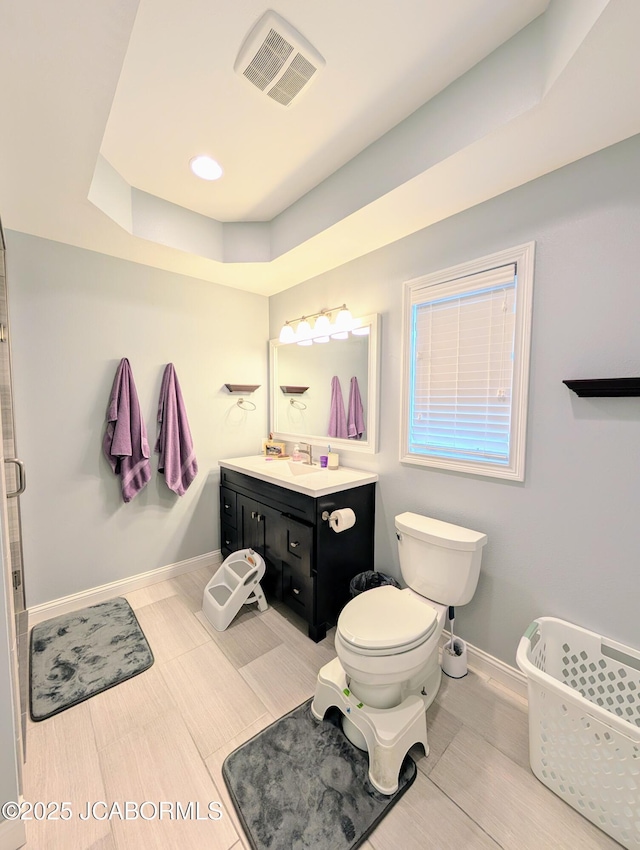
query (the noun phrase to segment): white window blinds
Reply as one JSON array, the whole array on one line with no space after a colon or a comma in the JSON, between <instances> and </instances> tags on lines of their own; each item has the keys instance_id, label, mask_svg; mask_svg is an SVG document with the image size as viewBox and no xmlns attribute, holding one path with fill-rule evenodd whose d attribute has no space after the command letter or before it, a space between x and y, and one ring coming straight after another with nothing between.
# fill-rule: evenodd
<instances>
[{"instance_id":1,"label":"white window blinds","mask_svg":"<svg viewBox=\"0 0 640 850\"><path fill-rule=\"evenodd\" d=\"M480 462L487 464L508 465L510 461L510 446L516 305L517 268L514 262L433 286L416 287L411 294L411 347L408 446L409 454Z\"/></svg>"}]
</instances>

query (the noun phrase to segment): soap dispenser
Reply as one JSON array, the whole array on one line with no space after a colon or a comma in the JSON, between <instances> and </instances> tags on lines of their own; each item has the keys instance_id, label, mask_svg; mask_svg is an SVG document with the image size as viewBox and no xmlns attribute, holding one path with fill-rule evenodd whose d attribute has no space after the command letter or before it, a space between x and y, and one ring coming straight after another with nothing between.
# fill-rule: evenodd
<instances>
[{"instance_id":1,"label":"soap dispenser","mask_svg":"<svg viewBox=\"0 0 640 850\"><path fill-rule=\"evenodd\" d=\"M296 443L293 450L292 455L292 461L296 462L300 462L302 460L299 447L299 444Z\"/></svg>"}]
</instances>

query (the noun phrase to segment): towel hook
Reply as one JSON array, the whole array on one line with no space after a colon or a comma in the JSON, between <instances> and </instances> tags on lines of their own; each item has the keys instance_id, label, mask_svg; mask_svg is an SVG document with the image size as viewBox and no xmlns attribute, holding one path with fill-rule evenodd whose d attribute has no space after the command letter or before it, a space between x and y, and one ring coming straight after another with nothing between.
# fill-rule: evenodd
<instances>
[{"instance_id":1,"label":"towel hook","mask_svg":"<svg viewBox=\"0 0 640 850\"><path fill-rule=\"evenodd\" d=\"M241 409L246 410L256 410L256 405L252 401L242 398L238 398L237 404Z\"/></svg>"},{"instance_id":2,"label":"towel hook","mask_svg":"<svg viewBox=\"0 0 640 850\"><path fill-rule=\"evenodd\" d=\"M290 405L296 409L301 410L307 410L307 405L299 399L290 398Z\"/></svg>"}]
</instances>

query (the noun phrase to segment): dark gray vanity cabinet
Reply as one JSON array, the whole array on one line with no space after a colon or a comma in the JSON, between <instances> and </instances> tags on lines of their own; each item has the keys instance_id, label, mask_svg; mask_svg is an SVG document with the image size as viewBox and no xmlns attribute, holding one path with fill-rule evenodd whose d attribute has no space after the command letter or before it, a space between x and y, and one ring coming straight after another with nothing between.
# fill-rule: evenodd
<instances>
[{"instance_id":1,"label":"dark gray vanity cabinet","mask_svg":"<svg viewBox=\"0 0 640 850\"><path fill-rule=\"evenodd\" d=\"M266 574L262 582L264 591L271 600L281 601L306 620L310 638L316 641L324 639L327 628L335 624L340 611L349 599L349 582L356 573L373 568L374 540L375 484L371 483L327 495L313 497L222 467L220 495L221 549L224 558L237 549L252 547L265 558ZM339 534L334 532L322 516L340 508L352 508L357 516L355 525Z\"/></svg>"}]
</instances>

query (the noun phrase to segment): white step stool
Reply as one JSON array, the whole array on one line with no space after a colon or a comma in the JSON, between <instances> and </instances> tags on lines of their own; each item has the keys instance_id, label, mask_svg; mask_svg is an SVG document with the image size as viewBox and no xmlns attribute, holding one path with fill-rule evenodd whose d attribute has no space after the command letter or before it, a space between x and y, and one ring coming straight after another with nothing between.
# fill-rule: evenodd
<instances>
[{"instance_id":1,"label":"white step stool","mask_svg":"<svg viewBox=\"0 0 640 850\"><path fill-rule=\"evenodd\" d=\"M322 720L328 708L335 706L349 719L364 736L369 757L369 780L376 789L387 796L397 791L400 769L406 755L413 744L421 743L427 756L429 752L427 737L425 702L418 696L410 695L398 706L388 709L377 709L363 704L348 688L346 675L337 657L320 669L311 710L316 719Z\"/></svg>"},{"instance_id":2,"label":"white step stool","mask_svg":"<svg viewBox=\"0 0 640 850\"><path fill-rule=\"evenodd\" d=\"M247 548L235 552L228 556L206 586L204 592L202 610L206 618L216 630L223 631L228 627L243 605L256 602L260 611L265 611L268 607L263 591L259 583L264 576L266 568L263 558L251 549Z\"/></svg>"}]
</instances>

